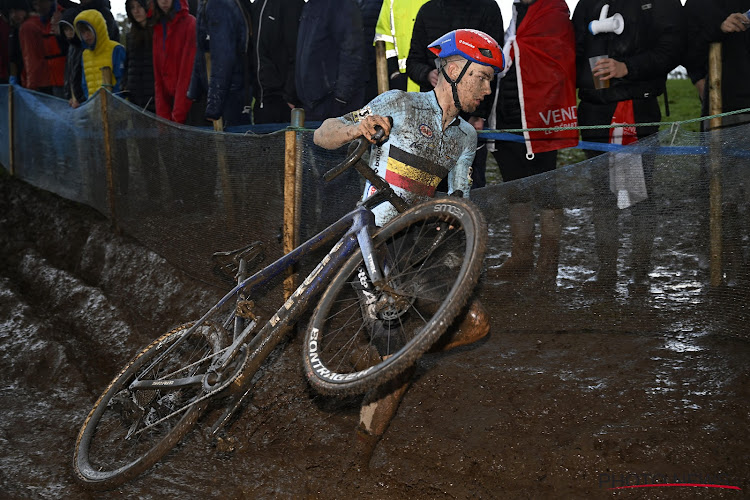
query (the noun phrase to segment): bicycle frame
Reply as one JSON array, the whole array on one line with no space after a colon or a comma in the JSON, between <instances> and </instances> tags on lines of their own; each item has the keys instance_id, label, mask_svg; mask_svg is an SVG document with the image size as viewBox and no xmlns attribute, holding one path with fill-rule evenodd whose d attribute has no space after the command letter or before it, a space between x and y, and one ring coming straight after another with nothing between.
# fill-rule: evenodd
<instances>
[{"instance_id":1,"label":"bicycle frame","mask_svg":"<svg viewBox=\"0 0 750 500\"><path fill-rule=\"evenodd\" d=\"M375 227L374 216L367 203L360 203L356 208L284 256L239 283L218 302L161 355L156 358L146 372L176 348L198 328L242 291L250 293L298 263L307 255L339 238L323 259L252 339L248 339L254 329L249 327L244 329L212 364L212 372L218 375L212 383L205 374L166 381L154 380L134 380L129 387L130 390L145 390L164 389L167 382L170 389L202 384L207 393L204 397L219 392L233 383L241 390L285 335L288 326L292 325L306 308L308 302L326 287L335 274L358 247L362 250L365 266L372 282L377 284L384 277L373 255L371 232ZM221 374L245 348L248 356L240 370L236 370L234 378L222 379Z\"/></svg>"}]
</instances>

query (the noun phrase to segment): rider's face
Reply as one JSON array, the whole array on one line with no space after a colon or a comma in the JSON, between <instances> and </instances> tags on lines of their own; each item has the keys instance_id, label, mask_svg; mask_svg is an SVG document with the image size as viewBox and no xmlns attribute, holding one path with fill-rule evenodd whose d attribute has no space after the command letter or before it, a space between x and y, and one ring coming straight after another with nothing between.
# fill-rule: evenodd
<instances>
[{"instance_id":1,"label":"rider's face","mask_svg":"<svg viewBox=\"0 0 750 500\"><path fill-rule=\"evenodd\" d=\"M490 83L494 77L494 72L491 67L473 63L472 62L466 73L459 83L458 88L459 97L463 111L470 112L475 111L485 96L489 95L491 91Z\"/></svg>"}]
</instances>

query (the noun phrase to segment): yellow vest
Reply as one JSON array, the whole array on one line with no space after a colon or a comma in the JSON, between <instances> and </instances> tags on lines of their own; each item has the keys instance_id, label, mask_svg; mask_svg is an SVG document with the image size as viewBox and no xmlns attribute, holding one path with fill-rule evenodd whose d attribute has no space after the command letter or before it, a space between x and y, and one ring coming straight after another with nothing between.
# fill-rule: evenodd
<instances>
[{"instance_id":1,"label":"yellow vest","mask_svg":"<svg viewBox=\"0 0 750 500\"><path fill-rule=\"evenodd\" d=\"M397 57L399 70L402 74L406 72L406 62L410 48L412 33L418 11L428 0L384 0L377 23L374 41L386 41L386 58ZM420 88L418 84L410 79L408 81L407 90L419 92Z\"/></svg>"},{"instance_id":2,"label":"yellow vest","mask_svg":"<svg viewBox=\"0 0 750 500\"><path fill-rule=\"evenodd\" d=\"M93 30L96 37L93 49L89 47L83 42L84 49L82 57L84 74L89 97L102 87L103 81L103 77L101 68L108 67L112 70L113 60L113 52L116 47L121 45L117 42L110 40L105 20L101 14L96 10L90 9L83 11L77 15L74 21L76 32L81 39L78 29L78 23L81 22L88 24ZM112 71L112 86L116 85L117 81Z\"/></svg>"}]
</instances>

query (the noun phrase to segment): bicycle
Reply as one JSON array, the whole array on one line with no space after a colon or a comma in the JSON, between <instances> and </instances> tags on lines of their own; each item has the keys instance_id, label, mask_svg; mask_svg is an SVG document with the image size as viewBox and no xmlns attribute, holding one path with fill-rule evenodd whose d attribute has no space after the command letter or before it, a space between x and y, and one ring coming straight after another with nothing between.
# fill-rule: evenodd
<instances>
[{"instance_id":1,"label":"bicycle","mask_svg":"<svg viewBox=\"0 0 750 500\"><path fill-rule=\"evenodd\" d=\"M208 432L216 436L248 396L260 367L319 293L323 292L306 329L303 347L303 363L309 383L321 394L340 395L362 393L391 379L412 365L448 328L467 301L478 280L486 246L486 220L470 201L456 197L434 199L410 208L361 158L370 145L363 137L353 142L348 158L323 176L328 182L352 166L378 190L343 217L289 253L248 277L246 254L258 255L253 245L238 250L237 285L197 321L176 327L141 350L118 374L95 403L79 431L73 460L77 477L85 486L104 490L130 480L156 463L195 426L211 402L224 410ZM299 263L307 254L333 244L327 254L292 294L265 320L258 312L254 299L264 299L265 285ZM401 213L380 229L375 226L372 208L388 201ZM221 253L222 263L227 264L227 253Z\"/></svg>"}]
</instances>

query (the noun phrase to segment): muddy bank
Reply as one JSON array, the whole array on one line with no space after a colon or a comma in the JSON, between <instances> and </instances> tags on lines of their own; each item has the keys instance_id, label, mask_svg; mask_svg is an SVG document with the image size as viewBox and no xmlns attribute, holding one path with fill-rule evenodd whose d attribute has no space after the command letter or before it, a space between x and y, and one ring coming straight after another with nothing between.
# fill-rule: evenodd
<instances>
[{"instance_id":1,"label":"muddy bank","mask_svg":"<svg viewBox=\"0 0 750 500\"><path fill-rule=\"evenodd\" d=\"M221 291L189 279L154 253L125 236L118 236L105 218L91 210L6 178L0 179L0 378L0 489L7 498L353 498L631 498L740 498L748 495L750 350L746 337L727 327L707 299L687 308L664 299L656 289L636 302L624 292L613 302L589 297L543 296L483 279L479 293L494 315L490 337L475 346L423 358L396 417L375 453L369 471L352 467L353 430L357 422L358 398L339 400L317 396L308 388L300 367L299 336L291 336L286 349L274 355L247 405L219 444L195 431L151 471L113 492L90 494L76 484L72 468L73 447L78 427L107 382L137 349L165 330L197 315L216 300ZM674 479L737 485L742 491L712 488L667 487L616 491L609 488L664 479L665 474ZM562 279L562 294L576 294L575 286Z\"/></svg>"}]
</instances>

